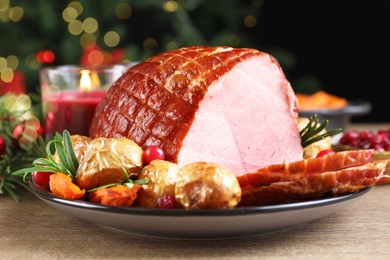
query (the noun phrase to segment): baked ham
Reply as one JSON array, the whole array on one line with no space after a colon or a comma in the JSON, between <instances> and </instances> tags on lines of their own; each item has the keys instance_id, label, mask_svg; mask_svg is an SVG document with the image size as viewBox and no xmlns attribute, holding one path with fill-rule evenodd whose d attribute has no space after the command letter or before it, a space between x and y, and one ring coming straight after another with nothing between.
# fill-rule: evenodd
<instances>
[{"instance_id":1,"label":"baked ham","mask_svg":"<svg viewBox=\"0 0 390 260\"><path fill-rule=\"evenodd\" d=\"M144 148L151 145L158 145L164 150L167 160L177 163L181 166L194 162L203 161L219 163L238 176L272 164L302 160L303 152L297 121L298 113L297 99L277 60L269 54L249 48L213 47L193 46L165 52L150 58L128 69L110 88L106 96L97 108L90 129L90 137L128 137Z\"/></svg>"}]
</instances>

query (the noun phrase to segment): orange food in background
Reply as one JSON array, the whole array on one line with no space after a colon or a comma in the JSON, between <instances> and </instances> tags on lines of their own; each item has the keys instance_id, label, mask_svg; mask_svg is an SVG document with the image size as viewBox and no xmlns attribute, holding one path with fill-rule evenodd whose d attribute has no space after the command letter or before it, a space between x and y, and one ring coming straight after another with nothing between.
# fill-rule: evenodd
<instances>
[{"instance_id":1,"label":"orange food in background","mask_svg":"<svg viewBox=\"0 0 390 260\"><path fill-rule=\"evenodd\" d=\"M296 93L296 95L298 99L299 105L299 109L302 110L306 110L329 109L338 109L346 107L348 103L347 99L336 96L328 93L324 91L320 90L311 95L307 95L300 93Z\"/></svg>"},{"instance_id":2,"label":"orange food in background","mask_svg":"<svg viewBox=\"0 0 390 260\"><path fill-rule=\"evenodd\" d=\"M52 193L57 196L68 199L78 199L82 198L85 194L85 189L80 189L77 185L73 183L71 177L65 174L61 173L57 173L50 175L50 177L49 186Z\"/></svg>"}]
</instances>

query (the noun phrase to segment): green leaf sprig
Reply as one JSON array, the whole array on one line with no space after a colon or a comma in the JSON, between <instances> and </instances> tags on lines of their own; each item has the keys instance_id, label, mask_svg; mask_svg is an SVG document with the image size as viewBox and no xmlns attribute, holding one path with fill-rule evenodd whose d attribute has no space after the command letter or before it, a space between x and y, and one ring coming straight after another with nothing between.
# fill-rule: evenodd
<instances>
[{"instance_id":1,"label":"green leaf sprig","mask_svg":"<svg viewBox=\"0 0 390 260\"><path fill-rule=\"evenodd\" d=\"M126 180L122 182L116 182L100 186L87 190L87 192L93 192L101 188L106 188L118 185L126 185L131 187L132 185L136 184L143 185L149 183L149 180L147 179L132 180L124 167L121 167L126 177Z\"/></svg>"},{"instance_id":2,"label":"green leaf sprig","mask_svg":"<svg viewBox=\"0 0 390 260\"><path fill-rule=\"evenodd\" d=\"M32 162L33 167L23 168L11 173L11 175L24 175L24 182L30 174L34 172L61 172L69 176L73 179L75 178L79 163L76 156L71 139L70 134L67 130L64 130L62 136L58 133L54 136L53 140L49 141L46 146L47 158L40 158L36 159ZM53 144L58 157L59 161L58 163L54 158L54 156L52 153L52 148Z\"/></svg>"},{"instance_id":3,"label":"green leaf sprig","mask_svg":"<svg viewBox=\"0 0 390 260\"><path fill-rule=\"evenodd\" d=\"M342 130L341 128L332 129L328 131L325 132L327 133L319 134L319 133L326 128L329 122L329 120L328 119L324 121L321 123L319 122L317 114L315 114L309 118L309 122L300 132L301 140L301 144L303 148L304 148L327 137L331 137L343 131Z\"/></svg>"},{"instance_id":4,"label":"green leaf sprig","mask_svg":"<svg viewBox=\"0 0 390 260\"><path fill-rule=\"evenodd\" d=\"M33 167L30 167L18 170L12 173L12 175L24 175L24 181L26 181L30 173L37 172L54 172L52 173L60 172L65 174L69 176L74 180L76 176L77 171L79 164L73 146L69 132L65 129L62 136L57 133L52 140L47 143L46 148L47 158L38 158L33 161ZM92 192L97 190L101 188L105 188L110 187L117 185L126 185L130 186L135 184L139 184L141 185L146 184L150 181L146 179L132 180L124 167L121 167L126 177L126 179L122 182L115 182L100 186L87 190L87 192ZM58 157L60 162L57 162L54 158L54 156L51 151L53 144Z\"/></svg>"}]
</instances>

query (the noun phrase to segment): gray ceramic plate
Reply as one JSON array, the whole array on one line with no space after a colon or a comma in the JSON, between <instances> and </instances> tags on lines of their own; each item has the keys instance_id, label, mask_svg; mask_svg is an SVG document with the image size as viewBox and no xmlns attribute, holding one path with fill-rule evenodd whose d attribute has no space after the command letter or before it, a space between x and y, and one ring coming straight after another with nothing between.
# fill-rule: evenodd
<instances>
[{"instance_id":1,"label":"gray ceramic plate","mask_svg":"<svg viewBox=\"0 0 390 260\"><path fill-rule=\"evenodd\" d=\"M373 188L367 188L359 192L342 196L332 197L311 201L270 206L254 207L247 207L219 210L214 210L154 209L150 209L131 207L113 207L77 200L69 200L56 197L36 186L30 178L29 185L36 196L51 206L65 213L110 229L134 235L157 238L170 239L199 239L206 240L243 238L264 235L280 231L322 218L343 209L369 192Z\"/></svg>"},{"instance_id":2,"label":"gray ceramic plate","mask_svg":"<svg viewBox=\"0 0 390 260\"><path fill-rule=\"evenodd\" d=\"M328 130L338 128L346 129L346 128L350 122L352 117L359 116L368 115L371 111L372 107L370 103L365 101L357 101L355 102L349 102L349 105L347 107L340 109L327 109L309 110L305 110L299 111L299 116L305 117L309 117L317 113L320 123L327 119L330 121L327 128Z\"/></svg>"}]
</instances>

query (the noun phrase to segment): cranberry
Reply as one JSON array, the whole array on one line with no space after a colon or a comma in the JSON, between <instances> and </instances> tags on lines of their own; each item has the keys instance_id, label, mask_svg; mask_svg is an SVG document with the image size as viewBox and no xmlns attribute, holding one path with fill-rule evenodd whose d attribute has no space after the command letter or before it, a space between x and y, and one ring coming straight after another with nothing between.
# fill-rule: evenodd
<instances>
[{"instance_id":1,"label":"cranberry","mask_svg":"<svg viewBox=\"0 0 390 260\"><path fill-rule=\"evenodd\" d=\"M32 174L34 182L39 186L48 186L49 184L50 179L50 175L54 173L52 172L33 172Z\"/></svg>"},{"instance_id":2,"label":"cranberry","mask_svg":"<svg viewBox=\"0 0 390 260\"><path fill-rule=\"evenodd\" d=\"M326 149L321 151L316 155L316 159L317 158L323 157L329 154L334 154L335 152L331 149Z\"/></svg>"},{"instance_id":3,"label":"cranberry","mask_svg":"<svg viewBox=\"0 0 390 260\"><path fill-rule=\"evenodd\" d=\"M340 139L339 144L345 145L349 145L355 147L365 149L373 149L377 151L384 151L384 150L388 151L390 148L390 128L383 130L383 129L376 132L370 131L363 131L351 130L345 133Z\"/></svg>"},{"instance_id":4,"label":"cranberry","mask_svg":"<svg viewBox=\"0 0 390 260\"><path fill-rule=\"evenodd\" d=\"M172 209L177 207L177 203L173 195L166 194L161 197L157 199L157 205L159 208L168 209Z\"/></svg>"},{"instance_id":5,"label":"cranberry","mask_svg":"<svg viewBox=\"0 0 390 260\"><path fill-rule=\"evenodd\" d=\"M158 159L163 160L165 159L165 154L163 150L158 146L149 146L144 150L143 159L146 164L148 164L154 160Z\"/></svg>"}]
</instances>

